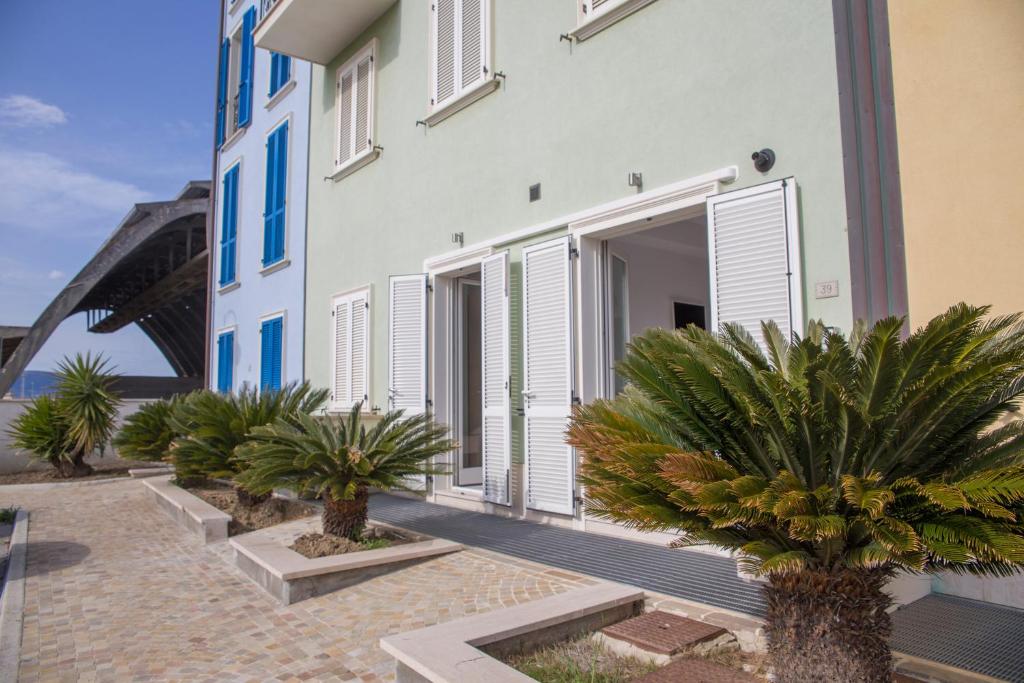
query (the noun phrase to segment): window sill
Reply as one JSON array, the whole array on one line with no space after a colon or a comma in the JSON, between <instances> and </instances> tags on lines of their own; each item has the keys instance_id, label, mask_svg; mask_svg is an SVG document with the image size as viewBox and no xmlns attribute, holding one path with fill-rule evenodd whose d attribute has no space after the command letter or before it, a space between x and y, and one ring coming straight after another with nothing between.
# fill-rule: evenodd
<instances>
[{"instance_id":1,"label":"window sill","mask_svg":"<svg viewBox=\"0 0 1024 683\"><path fill-rule=\"evenodd\" d=\"M334 173L328 177L331 181L337 182L365 166L376 159L380 156L380 150L372 147L370 150L336 168Z\"/></svg>"},{"instance_id":2,"label":"window sill","mask_svg":"<svg viewBox=\"0 0 1024 683\"><path fill-rule=\"evenodd\" d=\"M243 137L247 127L241 127L235 131L232 135L225 140L220 149L220 153L223 154L227 152L237 141Z\"/></svg>"},{"instance_id":3,"label":"window sill","mask_svg":"<svg viewBox=\"0 0 1024 683\"><path fill-rule=\"evenodd\" d=\"M296 88L297 84L296 80L293 78L284 85L276 92L273 94L264 106L266 110L270 111L286 97L290 92Z\"/></svg>"},{"instance_id":4,"label":"window sill","mask_svg":"<svg viewBox=\"0 0 1024 683\"><path fill-rule=\"evenodd\" d=\"M266 276L281 270L289 266L291 262L290 259L283 258L263 267L259 272L261 276Z\"/></svg>"},{"instance_id":5,"label":"window sill","mask_svg":"<svg viewBox=\"0 0 1024 683\"><path fill-rule=\"evenodd\" d=\"M228 293L239 288L241 283L236 280L236 281L222 285L218 288L217 293L221 295Z\"/></svg>"},{"instance_id":6,"label":"window sill","mask_svg":"<svg viewBox=\"0 0 1024 683\"><path fill-rule=\"evenodd\" d=\"M441 106L432 110L425 120L427 126L434 126L449 117L497 89L500 83L496 77L482 82Z\"/></svg>"},{"instance_id":7,"label":"window sill","mask_svg":"<svg viewBox=\"0 0 1024 683\"><path fill-rule=\"evenodd\" d=\"M583 41L656 0L624 0L619 4L610 8L594 17L588 19L579 25L569 34L578 42Z\"/></svg>"}]
</instances>

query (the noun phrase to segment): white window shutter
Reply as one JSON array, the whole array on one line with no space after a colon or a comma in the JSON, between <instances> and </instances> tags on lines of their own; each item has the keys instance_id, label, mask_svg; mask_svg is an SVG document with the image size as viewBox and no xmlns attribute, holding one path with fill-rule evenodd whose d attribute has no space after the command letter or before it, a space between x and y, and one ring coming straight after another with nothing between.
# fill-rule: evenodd
<instances>
[{"instance_id":1,"label":"white window shutter","mask_svg":"<svg viewBox=\"0 0 1024 683\"><path fill-rule=\"evenodd\" d=\"M369 335L368 325L369 317L369 292L365 290L352 296L350 303L350 335L349 339L351 380L350 385L350 405L361 401L365 403L368 399ZM363 410L368 410L370 406L364 405Z\"/></svg>"},{"instance_id":2,"label":"white window shutter","mask_svg":"<svg viewBox=\"0 0 1024 683\"><path fill-rule=\"evenodd\" d=\"M481 267L481 294L483 417L483 498L490 502L506 505L510 504L509 480L510 464L510 348L508 273L508 251L484 258Z\"/></svg>"},{"instance_id":3,"label":"white window shutter","mask_svg":"<svg viewBox=\"0 0 1024 683\"><path fill-rule=\"evenodd\" d=\"M456 78L457 34L456 20L457 14L457 0L435 0L431 26L433 50L433 98L432 106L437 107L455 96L457 88Z\"/></svg>"},{"instance_id":4,"label":"white window shutter","mask_svg":"<svg viewBox=\"0 0 1024 683\"><path fill-rule=\"evenodd\" d=\"M803 315L800 253L795 181L790 178L753 187L712 196L707 199L711 313L711 329L718 331L724 322L742 325L763 348L762 320L773 320L786 338L803 333Z\"/></svg>"},{"instance_id":5,"label":"white window shutter","mask_svg":"<svg viewBox=\"0 0 1024 683\"><path fill-rule=\"evenodd\" d=\"M427 388L426 381L426 342L427 338L426 317L426 274L392 276L390 281L389 352L389 408L404 410L408 416L426 411Z\"/></svg>"},{"instance_id":6,"label":"white window shutter","mask_svg":"<svg viewBox=\"0 0 1024 683\"><path fill-rule=\"evenodd\" d=\"M349 411L355 403L368 400L369 344L369 291L365 289L336 297L332 302L332 357L331 410Z\"/></svg>"},{"instance_id":7,"label":"white window shutter","mask_svg":"<svg viewBox=\"0 0 1024 683\"><path fill-rule=\"evenodd\" d=\"M573 389L572 297L570 239L565 237L523 249L523 314L525 444L526 458L527 508L563 514L574 514L575 455L565 438L572 406Z\"/></svg>"},{"instance_id":8,"label":"white window shutter","mask_svg":"<svg viewBox=\"0 0 1024 683\"><path fill-rule=\"evenodd\" d=\"M348 161L353 155L352 149L353 145L353 120L354 106L353 98L354 92L353 73L349 71L341 75L338 82L338 101L337 105L338 119L338 147L336 164L341 165Z\"/></svg>"},{"instance_id":9,"label":"white window shutter","mask_svg":"<svg viewBox=\"0 0 1024 683\"><path fill-rule=\"evenodd\" d=\"M333 409L343 410L351 406L350 392L351 380L350 321L350 309L348 299L344 297L338 297L332 302L333 324L332 346L333 368L332 395L331 400Z\"/></svg>"},{"instance_id":10,"label":"white window shutter","mask_svg":"<svg viewBox=\"0 0 1024 683\"><path fill-rule=\"evenodd\" d=\"M363 153L370 147L371 86L372 70L372 56L368 55L356 65L355 80L356 85L354 126L355 130L354 151L356 156Z\"/></svg>"},{"instance_id":11,"label":"white window shutter","mask_svg":"<svg viewBox=\"0 0 1024 683\"><path fill-rule=\"evenodd\" d=\"M463 91L484 79L486 66L485 55L486 46L485 39L486 4L487 0L460 0L459 24L460 86L460 91Z\"/></svg>"}]
</instances>

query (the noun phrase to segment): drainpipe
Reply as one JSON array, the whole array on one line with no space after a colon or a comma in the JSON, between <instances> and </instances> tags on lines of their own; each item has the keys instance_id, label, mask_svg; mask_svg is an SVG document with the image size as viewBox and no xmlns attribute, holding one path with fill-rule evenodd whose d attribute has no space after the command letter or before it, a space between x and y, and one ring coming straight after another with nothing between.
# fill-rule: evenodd
<instances>
[{"instance_id":1,"label":"drainpipe","mask_svg":"<svg viewBox=\"0 0 1024 683\"><path fill-rule=\"evenodd\" d=\"M218 77L214 79L213 107L214 119L212 146L212 164L209 203L206 220L206 235L208 259L207 282L207 299L204 341L204 368L203 389L210 387L211 371L210 364L213 304L215 291L214 276L216 224L216 202L219 185L218 169L219 165L219 151L217 145L217 93L219 85L221 46L224 36L225 0L221 0L219 4L218 27L218 38L215 48Z\"/></svg>"}]
</instances>

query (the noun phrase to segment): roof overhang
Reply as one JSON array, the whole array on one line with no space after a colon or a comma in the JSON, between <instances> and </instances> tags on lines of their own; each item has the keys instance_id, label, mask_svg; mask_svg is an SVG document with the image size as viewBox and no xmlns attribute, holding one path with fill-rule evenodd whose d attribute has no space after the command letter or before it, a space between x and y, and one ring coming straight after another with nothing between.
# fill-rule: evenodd
<instances>
[{"instance_id":1,"label":"roof overhang","mask_svg":"<svg viewBox=\"0 0 1024 683\"><path fill-rule=\"evenodd\" d=\"M330 62L394 4L398 0L276 0L264 14L254 33L255 44L259 47L325 66Z\"/></svg>"}]
</instances>

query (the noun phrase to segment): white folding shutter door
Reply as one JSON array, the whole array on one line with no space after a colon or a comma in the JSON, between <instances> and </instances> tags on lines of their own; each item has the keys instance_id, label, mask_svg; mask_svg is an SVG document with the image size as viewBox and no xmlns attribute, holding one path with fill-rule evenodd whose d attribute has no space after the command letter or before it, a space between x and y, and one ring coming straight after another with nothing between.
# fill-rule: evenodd
<instances>
[{"instance_id":1,"label":"white folding shutter door","mask_svg":"<svg viewBox=\"0 0 1024 683\"><path fill-rule=\"evenodd\" d=\"M358 155L366 151L371 143L369 135L370 99L372 57L368 55L356 65L356 75L355 120L354 124L355 132L355 154Z\"/></svg>"},{"instance_id":2,"label":"white folding shutter door","mask_svg":"<svg viewBox=\"0 0 1024 683\"><path fill-rule=\"evenodd\" d=\"M456 75L456 20L457 0L435 0L433 18L434 57L433 61L434 75L434 83L433 106L439 106L453 97L457 90Z\"/></svg>"},{"instance_id":3,"label":"white folding shutter door","mask_svg":"<svg viewBox=\"0 0 1024 683\"><path fill-rule=\"evenodd\" d=\"M525 414L525 440L527 479L527 508L571 515L574 511L574 476L573 451L566 442L565 436L572 404L572 383L571 270L569 237L525 248L523 253L524 290L523 294L524 376L523 402Z\"/></svg>"},{"instance_id":4,"label":"white folding shutter door","mask_svg":"<svg viewBox=\"0 0 1024 683\"><path fill-rule=\"evenodd\" d=\"M459 31L461 40L459 46L460 58L460 90L465 90L484 78L485 58L485 42L486 0L460 0L460 24Z\"/></svg>"},{"instance_id":5,"label":"white folding shutter door","mask_svg":"<svg viewBox=\"0 0 1024 683\"><path fill-rule=\"evenodd\" d=\"M785 338L802 331L802 297L795 185L793 178L713 196L707 199L712 329L717 330L726 322L742 325L763 348L764 341L760 321L774 320Z\"/></svg>"},{"instance_id":6,"label":"white folding shutter door","mask_svg":"<svg viewBox=\"0 0 1024 683\"><path fill-rule=\"evenodd\" d=\"M406 417L426 412L426 274L402 276L392 276L390 282L389 307L389 404L392 409L404 410ZM412 488L426 488L425 476L409 477L406 484Z\"/></svg>"},{"instance_id":7,"label":"white folding shutter door","mask_svg":"<svg viewBox=\"0 0 1024 683\"><path fill-rule=\"evenodd\" d=\"M510 406L509 387L510 377L508 263L508 251L483 259L481 269L481 295L483 415L483 496L486 501L509 505L510 435Z\"/></svg>"},{"instance_id":8,"label":"white folding shutter door","mask_svg":"<svg viewBox=\"0 0 1024 683\"><path fill-rule=\"evenodd\" d=\"M333 368L332 407L336 409L348 409L351 405L351 396L350 392L351 382L350 314L350 301L345 297L337 297L333 303Z\"/></svg>"},{"instance_id":9,"label":"white folding shutter door","mask_svg":"<svg viewBox=\"0 0 1024 683\"><path fill-rule=\"evenodd\" d=\"M353 137L354 132L352 122L354 106L353 97L354 93L353 72L347 71L339 77L338 86L339 93L337 106L338 112L338 144L337 165L343 164L352 157Z\"/></svg>"}]
</instances>

